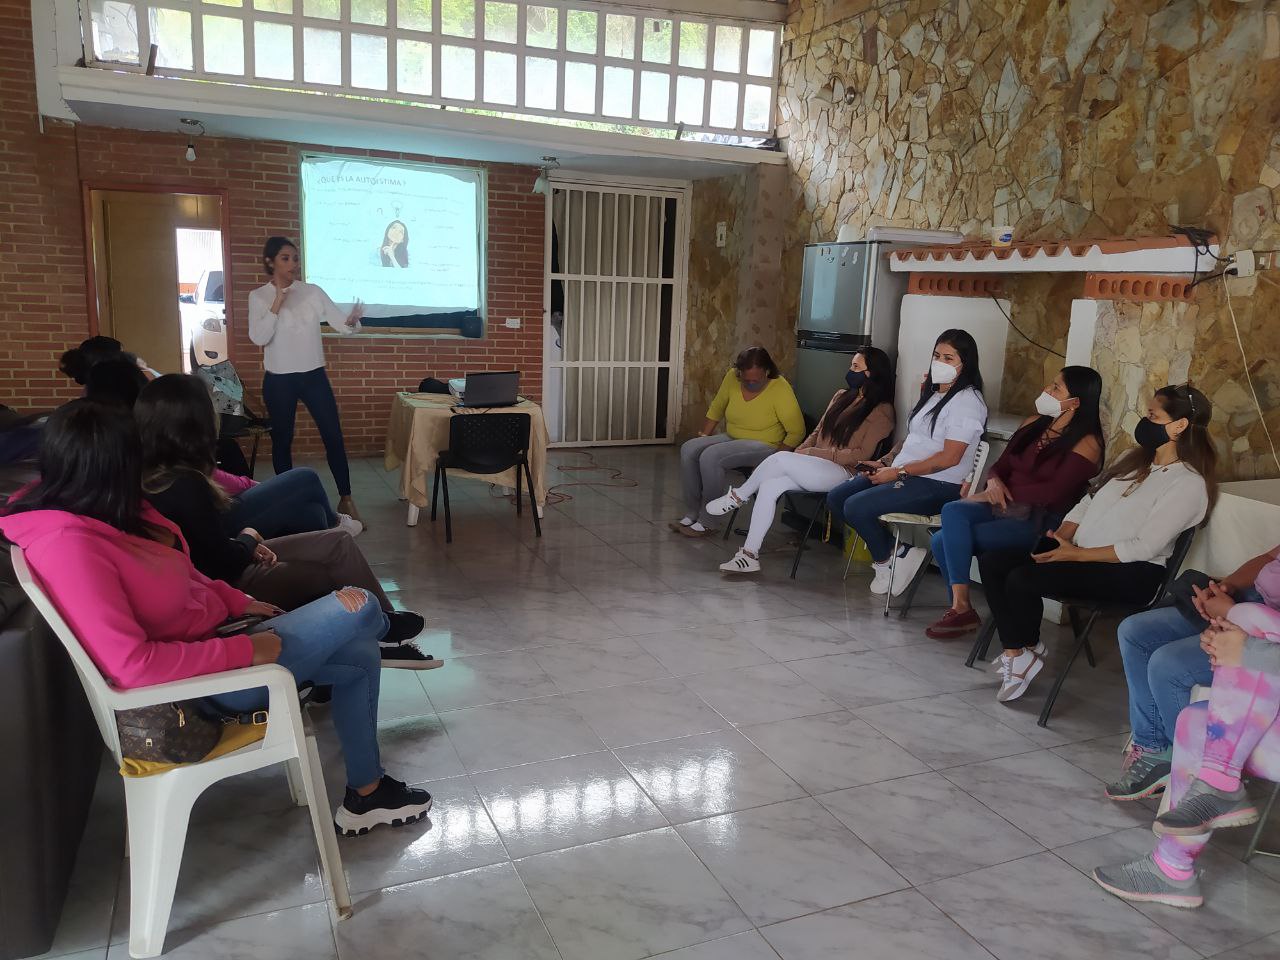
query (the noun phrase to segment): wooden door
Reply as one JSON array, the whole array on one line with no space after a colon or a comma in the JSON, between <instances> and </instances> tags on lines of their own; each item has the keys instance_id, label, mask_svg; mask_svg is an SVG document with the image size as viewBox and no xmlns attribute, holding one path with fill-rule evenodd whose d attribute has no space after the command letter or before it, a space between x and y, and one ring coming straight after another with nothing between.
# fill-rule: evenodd
<instances>
[{"instance_id":1,"label":"wooden door","mask_svg":"<svg viewBox=\"0 0 1280 960\"><path fill-rule=\"evenodd\" d=\"M137 354L160 372L182 371L181 325L179 312L175 198L174 194L110 191L104 193L102 207L104 220L109 316L100 317L103 332L121 341L127 351Z\"/></svg>"}]
</instances>

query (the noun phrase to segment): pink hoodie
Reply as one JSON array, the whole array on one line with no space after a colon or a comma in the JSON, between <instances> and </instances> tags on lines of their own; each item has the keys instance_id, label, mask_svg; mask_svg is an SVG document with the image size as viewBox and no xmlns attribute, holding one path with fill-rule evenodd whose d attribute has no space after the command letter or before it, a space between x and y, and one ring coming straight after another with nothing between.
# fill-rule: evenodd
<instances>
[{"instance_id":1,"label":"pink hoodie","mask_svg":"<svg viewBox=\"0 0 1280 960\"><path fill-rule=\"evenodd\" d=\"M214 636L216 628L228 618L242 614L253 599L225 583L210 580L193 568L177 529L146 504L143 518L150 524L164 527L178 536L182 550L128 534L100 521L58 510L43 510L0 517L0 533L20 547L38 581L106 678L113 685L124 690L252 665L253 649L248 635Z\"/></svg>"},{"instance_id":2,"label":"pink hoodie","mask_svg":"<svg viewBox=\"0 0 1280 960\"><path fill-rule=\"evenodd\" d=\"M215 469L212 474L213 481L222 488L228 497L236 497L251 488L258 485L253 479L228 473L220 469Z\"/></svg>"}]
</instances>

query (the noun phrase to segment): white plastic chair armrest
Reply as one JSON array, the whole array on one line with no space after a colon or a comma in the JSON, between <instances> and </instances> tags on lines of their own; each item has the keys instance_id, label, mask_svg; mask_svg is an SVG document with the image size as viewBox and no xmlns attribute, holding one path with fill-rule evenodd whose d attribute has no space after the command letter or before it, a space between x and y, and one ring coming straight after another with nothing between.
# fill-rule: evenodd
<instances>
[{"instance_id":1,"label":"white plastic chair armrest","mask_svg":"<svg viewBox=\"0 0 1280 960\"><path fill-rule=\"evenodd\" d=\"M123 710L180 700L215 696L219 694L266 687L273 699L277 693L287 693L296 700L298 686L291 672L277 664L264 664L158 684L129 690L112 690L110 707L114 710Z\"/></svg>"},{"instance_id":2,"label":"white plastic chair armrest","mask_svg":"<svg viewBox=\"0 0 1280 960\"><path fill-rule=\"evenodd\" d=\"M907 525L941 526L941 515L928 515L896 512L881 515L879 519L883 522Z\"/></svg>"}]
</instances>

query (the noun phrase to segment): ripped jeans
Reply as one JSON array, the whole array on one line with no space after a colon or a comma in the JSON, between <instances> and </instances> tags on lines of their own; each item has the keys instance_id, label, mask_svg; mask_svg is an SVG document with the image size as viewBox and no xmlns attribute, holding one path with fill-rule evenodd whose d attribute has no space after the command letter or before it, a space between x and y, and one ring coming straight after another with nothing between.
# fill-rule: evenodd
<instances>
[{"instance_id":1,"label":"ripped jeans","mask_svg":"<svg viewBox=\"0 0 1280 960\"><path fill-rule=\"evenodd\" d=\"M388 632L388 618L370 592L360 589L366 600L358 610L350 613L333 593L263 623L255 631L273 630L281 637L281 652L277 662L291 671L299 682L333 685L331 714L342 748L349 786L361 787L379 780L383 774L377 740L377 717L381 664L378 641ZM267 707L265 687L211 697L217 709L242 714Z\"/></svg>"}]
</instances>

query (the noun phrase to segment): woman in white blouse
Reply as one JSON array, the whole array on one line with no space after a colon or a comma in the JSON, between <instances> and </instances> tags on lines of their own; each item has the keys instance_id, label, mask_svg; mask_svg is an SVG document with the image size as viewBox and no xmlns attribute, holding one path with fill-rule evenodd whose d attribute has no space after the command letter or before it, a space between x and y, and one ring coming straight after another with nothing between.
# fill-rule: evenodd
<instances>
[{"instance_id":1,"label":"woman in white blouse","mask_svg":"<svg viewBox=\"0 0 1280 960\"><path fill-rule=\"evenodd\" d=\"M987 410L983 396L977 344L965 330L953 329L944 331L936 341L929 373L924 378L920 397L909 418L907 437L882 461L865 461L856 467L858 475L832 489L826 500L833 515L855 529L866 543L873 560L872 593L897 595L907 586L929 553L923 548L903 547L896 566L892 564L893 539L878 519L883 514L897 512L936 514L945 504L961 496L961 485L970 469L974 450L985 428Z\"/></svg>"},{"instance_id":2,"label":"woman in white blouse","mask_svg":"<svg viewBox=\"0 0 1280 960\"><path fill-rule=\"evenodd\" d=\"M358 331L364 308L358 301L350 313L345 315L321 288L297 279L300 262L297 246L286 238L277 236L267 239L263 252L264 269L271 279L249 294L249 338L264 349L263 397L271 422L273 467L278 476L292 467L291 448L298 401L303 403L317 425L325 448L327 460L339 494L338 512L360 520L351 497L351 485L338 408L326 371L320 329L323 322L345 336Z\"/></svg>"},{"instance_id":3,"label":"woman in white blouse","mask_svg":"<svg viewBox=\"0 0 1280 960\"><path fill-rule=\"evenodd\" d=\"M1071 510L1057 530L1050 531L1029 556L1025 551L995 551L978 556L982 584L1004 649L998 663L1002 681L996 698L1003 703L1019 698L1043 666L1045 649L1039 639L1044 595L1141 605L1153 600L1165 576L1167 563L1179 534L1203 522L1215 496L1215 451L1207 431L1213 407L1201 392L1187 385L1168 386L1157 391L1133 433L1137 445L1122 456L1100 479L1093 491Z\"/></svg>"}]
</instances>

